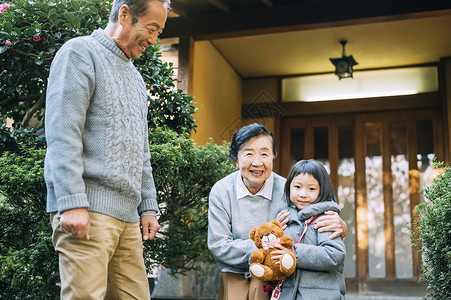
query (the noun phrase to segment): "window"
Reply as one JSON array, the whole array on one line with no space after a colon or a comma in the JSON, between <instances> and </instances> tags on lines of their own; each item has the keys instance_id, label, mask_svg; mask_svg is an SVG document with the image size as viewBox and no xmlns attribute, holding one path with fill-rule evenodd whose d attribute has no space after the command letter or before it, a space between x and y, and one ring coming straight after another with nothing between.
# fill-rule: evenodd
<instances>
[{"instance_id":1,"label":"window","mask_svg":"<svg viewBox=\"0 0 451 300\"><path fill-rule=\"evenodd\" d=\"M338 80L337 76L333 74L314 75L286 78L282 79L282 101L286 102L301 101L305 102L333 100L379 97L414 94L438 91L438 74L436 66L422 66L420 67L411 67L381 70L361 71L354 72L354 79L348 79Z\"/></svg>"}]
</instances>

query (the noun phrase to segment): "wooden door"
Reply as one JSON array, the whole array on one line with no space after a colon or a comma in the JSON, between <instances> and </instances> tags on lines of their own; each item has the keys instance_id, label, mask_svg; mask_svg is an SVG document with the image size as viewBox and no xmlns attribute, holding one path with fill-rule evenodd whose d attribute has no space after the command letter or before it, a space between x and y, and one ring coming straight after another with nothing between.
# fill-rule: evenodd
<instances>
[{"instance_id":1,"label":"wooden door","mask_svg":"<svg viewBox=\"0 0 451 300\"><path fill-rule=\"evenodd\" d=\"M424 295L425 285L416 283L422 267L419 253L410 247L410 228L414 228L414 207L422 201L419 192L420 188L430 183L436 174L432 166L433 157L443 161L444 151L441 113L437 110L406 111L305 116L297 118L286 118L281 120L281 175L286 176L292 164L301 159L315 159L321 161L328 169L335 192L342 210L342 217L348 225L348 234L345 240L347 251L345 270L348 290L378 294L407 295Z\"/></svg>"}]
</instances>

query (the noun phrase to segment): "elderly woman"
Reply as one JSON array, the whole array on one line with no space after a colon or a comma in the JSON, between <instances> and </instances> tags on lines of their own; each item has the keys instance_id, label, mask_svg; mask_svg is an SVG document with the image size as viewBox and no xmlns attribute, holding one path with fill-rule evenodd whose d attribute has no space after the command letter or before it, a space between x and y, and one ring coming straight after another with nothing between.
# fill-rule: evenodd
<instances>
[{"instance_id":1,"label":"elderly woman","mask_svg":"<svg viewBox=\"0 0 451 300\"><path fill-rule=\"evenodd\" d=\"M241 128L234 135L230 147L229 156L236 165L239 170L218 181L213 187L210 193L208 221L208 247L219 264L222 274L218 300L269 300L268 293L262 291L263 281L249 277L249 258L251 253L257 249L253 241L249 239L249 230L271 220L278 219L285 227L288 220L287 203L283 200L285 179L273 172L273 161L276 156L276 148L272 133L262 125L256 123ZM315 227L320 231L335 231L331 238L339 236L346 236L347 226L335 212L327 212L325 216L317 219Z\"/></svg>"}]
</instances>

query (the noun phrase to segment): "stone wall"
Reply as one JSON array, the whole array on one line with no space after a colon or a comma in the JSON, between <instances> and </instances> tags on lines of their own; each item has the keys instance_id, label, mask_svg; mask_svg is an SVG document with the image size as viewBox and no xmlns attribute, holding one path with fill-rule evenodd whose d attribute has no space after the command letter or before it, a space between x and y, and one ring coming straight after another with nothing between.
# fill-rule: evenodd
<instances>
[{"instance_id":1,"label":"stone wall","mask_svg":"<svg viewBox=\"0 0 451 300\"><path fill-rule=\"evenodd\" d=\"M217 299L217 295L220 281L220 271L216 263L212 264L200 263L199 266L202 271L190 271L183 275L178 274L175 276L171 276L168 270L162 268L162 270L155 281L155 289L153 294L153 298L164 299L213 299Z\"/></svg>"}]
</instances>

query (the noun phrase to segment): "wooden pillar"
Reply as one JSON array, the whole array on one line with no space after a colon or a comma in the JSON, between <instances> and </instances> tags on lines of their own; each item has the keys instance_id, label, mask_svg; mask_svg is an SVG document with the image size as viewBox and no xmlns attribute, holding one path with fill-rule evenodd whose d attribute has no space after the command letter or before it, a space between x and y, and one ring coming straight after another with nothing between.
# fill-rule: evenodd
<instances>
[{"instance_id":1,"label":"wooden pillar","mask_svg":"<svg viewBox=\"0 0 451 300\"><path fill-rule=\"evenodd\" d=\"M333 189L335 193L336 197L338 197L338 177L339 155L339 132L337 124L330 124L328 127L328 141L330 170L330 177ZM340 199L337 199L339 204Z\"/></svg>"},{"instance_id":2,"label":"wooden pillar","mask_svg":"<svg viewBox=\"0 0 451 300\"><path fill-rule=\"evenodd\" d=\"M191 80L193 72L193 66L194 44L194 40L190 37L180 37L179 41L178 56L179 61L178 72L178 78L181 82L178 83L178 88L182 90L186 93L191 93L192 89L192 85Z\"/></svg>"},{"instance_id":3,"label":"wooden pillar","mask_svg":"<svg viewBox=\"0 0 451 300\"><path fill-rule=\"evenodd\" d=\"M393 189L393 179L391 167L391 129L389 121L385 120L382 124L382 130L381 151L383 162L383 176L384 214L384 225L385 247L385 260L386 278L390 280L395 279L396 275L395 246L394 221Z\"/></svg>"},{"instance_id":4,"label":"wooden pillar","mask_svg":"<svg viewBox=\"0 0 451 300\"><path fill-rule=\"evenodd\" d=\"M410 205L411 227L414 232L418 232L418 226L414 219L418 218L414 212L415 207L420 203L419 186L420 185L419 178L419 172L417 162L418 162L417 155L418 152L417 147L417 136L416 123L414 119L409 119L407 125L407 138L409 169L409 193ZM418 279L421 271L421 256L418 250L412 247L412 264L413 276Z\"/></svg>"},{"instance_id":5,"label":"wooden pillar","mask_svg":"<svg viewBox=\"0 0 451 300\"><path fill-rule=\"evenodd\" d=\"M356 208L356 235L357 247L356 252L357 256L356 265L358 279L361 280L368 278L369 273L368 238L368 213L366 191L365 162L365 158L367 150L367 140L365 132L364 122L359 117L356 123L355 136L360 138L356 138L355 143L355 164Z\"/></svg>"},{"instance_id":6,"label":"wooden pillar","mask_svg":"<svg viewBox=\"0 0 451 300\"><path fill-rule=\"evenodd\" d=\"M449 136L451 132L451 58L450 57L446 58L441 58L439 65L439 85L442 111L444 139L444 151L442 160L447 164L445 165L450 165L451 157L451 140Z\"/></svg>"}]
</instances>

